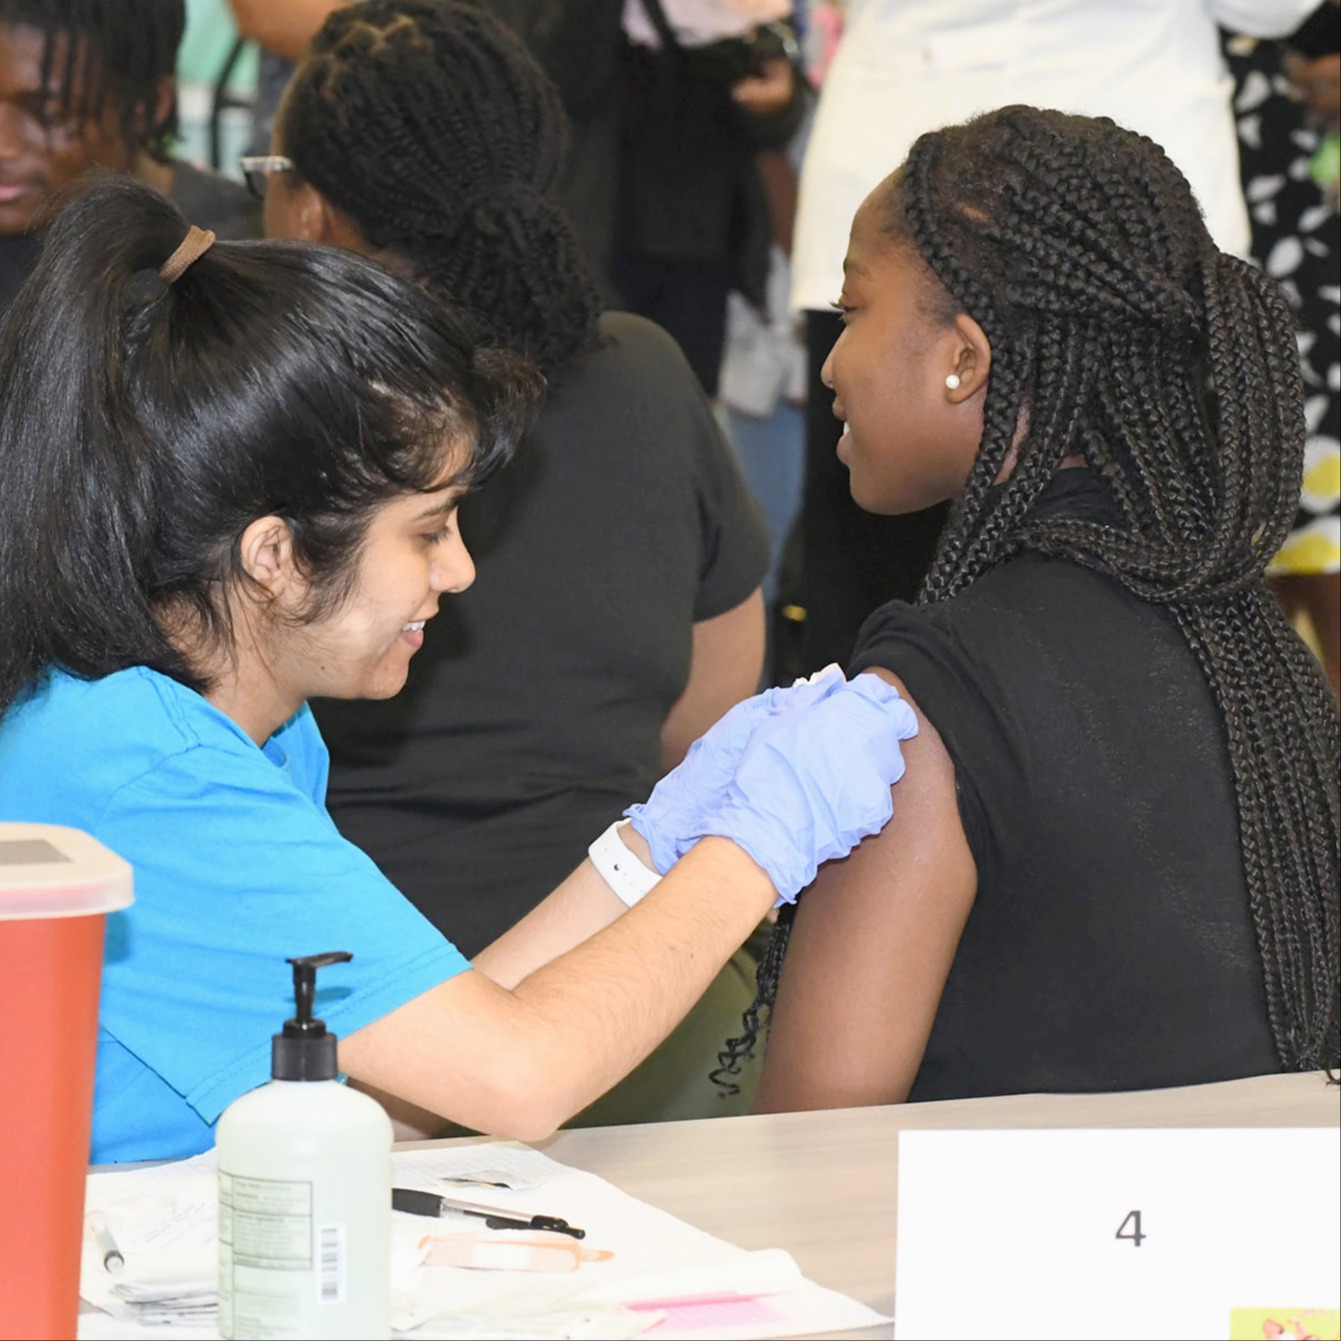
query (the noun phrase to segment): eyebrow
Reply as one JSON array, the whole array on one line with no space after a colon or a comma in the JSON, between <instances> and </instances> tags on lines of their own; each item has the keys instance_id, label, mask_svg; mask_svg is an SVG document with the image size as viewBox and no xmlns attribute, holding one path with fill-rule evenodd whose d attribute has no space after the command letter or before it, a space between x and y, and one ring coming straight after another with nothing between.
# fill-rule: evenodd
<instances>
[{"instance_id":1,"label":"eyebrow","mask_svg":"<svg viewBox=\"0 0 1341 1341\"><path fill-rule=\"evenodd\" d=\"M870 272L868 267L859 261L854 261L845 257L843 264L843 268L844 274L855 274L863 276L869 276Z\"/></svg>"},{"instance_id":2,"label":"eyebrow","mask_svg":"<svg viewBox=\"0 0 1341 1341\"><path fill-rule=\"evenodd\" d=\"M464 490L454 491L447 498L431 505L426 508L416 516L416 521L422 521L448 515L458 507L464 494Z\"/></svg>"}]
</instances>

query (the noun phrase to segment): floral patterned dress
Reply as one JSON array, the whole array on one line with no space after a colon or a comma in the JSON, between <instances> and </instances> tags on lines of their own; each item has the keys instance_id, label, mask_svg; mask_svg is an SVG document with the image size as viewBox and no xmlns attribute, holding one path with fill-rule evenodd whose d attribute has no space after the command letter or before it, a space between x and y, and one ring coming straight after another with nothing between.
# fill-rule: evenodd
<instances>
[{"instance_id":1,"label":"floral patterned dress","mask_svg":"<svg viewBox=\"0 0 1341 1341\"><path fill-rule=\"evenodd\" d=\"M1323 135L1302 104L1289 96L1289 84L1282 68L1283 44L1230 38L1225 51L1236 82L1235 101L1243 182L1251 218L1253 258L1280 283L1301 317L1298 337L1306 394L1307 441L1299 510L1294 529L1270 568L1272 575L1341 572L1341 372L1338 355L1341 344L1341 251L1335 194L1329 197L1311 175L1311 165Z\"/></svg>"}]
</instances>

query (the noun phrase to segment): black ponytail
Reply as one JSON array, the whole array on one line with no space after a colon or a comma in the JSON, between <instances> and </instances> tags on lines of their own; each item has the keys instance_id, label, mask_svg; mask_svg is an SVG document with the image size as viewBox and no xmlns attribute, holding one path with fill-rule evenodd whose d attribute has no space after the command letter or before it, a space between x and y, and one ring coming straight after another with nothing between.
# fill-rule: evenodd
<instances>
[{"instance_id":1,"label":"black ponytail","mask_svg":"<svg viewBox=\"0 0 1341 1341\"><path fill-rule=\"evenodd\" d=\"M345 251L289 243L216 243L170 285L157 272L187 234L188 224L168 201L129 179L108 175L72 197L49 230L41 259L0 329L0 713L51 664L90 678L144 664L202 690L208 681L184 645L227 651L231 644L224 590L246 580L236 548L248 523L270 513L285 517L314 594L305 617L315 619L342 601L352 585L358 548L377 504L401 493L439 488L450 461L469 484L501 465L535 405L541 382L518 357L478 348L470 324L383 268Z\"/></svg>"}]
</instances>

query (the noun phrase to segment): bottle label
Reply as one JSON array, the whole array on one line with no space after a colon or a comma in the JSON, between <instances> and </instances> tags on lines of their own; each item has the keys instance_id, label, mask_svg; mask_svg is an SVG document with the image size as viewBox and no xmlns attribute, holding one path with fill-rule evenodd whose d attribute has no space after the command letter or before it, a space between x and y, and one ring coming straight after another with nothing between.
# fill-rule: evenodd
<instances>
[{"instance_id":1,"label":"bottle label","mask_svg":"<svg viewBox=\"0 0 1341 1341\"><path fill-rule=\"evenodd\" d=\"M219 1171L220 1331L223 1337L295 1338L307 1335L313 1305L340 1305L346 1302L347 1254L344 1224L314 1226L312 1183L244 1177Z\"/></svg>"},{"instance_id":2,"label":"bottle label","mask_svg":"<svg viewBox=\"0 0 1341 1341\"><path fill-rule=\"evenodd\" d=\"M317 1236L319 1247L319 1302L326 1304L344 1304L346 1297L346 1243L345 1226L339 1223L319 1226Z\"/></svg>"}]
</instances>

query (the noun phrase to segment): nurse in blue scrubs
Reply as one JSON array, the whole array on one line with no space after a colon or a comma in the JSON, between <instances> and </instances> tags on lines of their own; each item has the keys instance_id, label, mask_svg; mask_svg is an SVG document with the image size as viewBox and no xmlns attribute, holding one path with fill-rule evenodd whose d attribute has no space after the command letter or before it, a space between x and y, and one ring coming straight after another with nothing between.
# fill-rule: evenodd
<instances>
[{"instance_id":1,"label":"nurse in blue scrubs","mask_svg":"<svg viewBox=\"0 0 1341 1341\"><path fill-rule=\"evenodd\" d=\"M397 693L443 599L471 584L475 570L455 524L458 501L507 458L539 400L540 379L521 358L478 346L465 319L356 254L296 243L217 243L149 189L111 178L83 190L50 228L42 260L0 330L0 816L88 830L134 865L137 902L108 925L92 1155L96 1162L186 1155L209 1147L220 1111L269 1075L270 1035L290 1010L288 956L336 948L354 951L353 963L327 972L319 1011L339 1037L341 1070L385 1101L405 1134L437 1130L444 1119L527 1140L545 1135L631 1069L673 1026L778 897L794 897L823 859L841 855L888 819L901 739L916 729L906 704L872 675L773 691L732 710L620 830L523 922L469 964L334 827L323 806L328 757L305 701L312 696L381 698Z\"/></svg>"}]
</instances>

